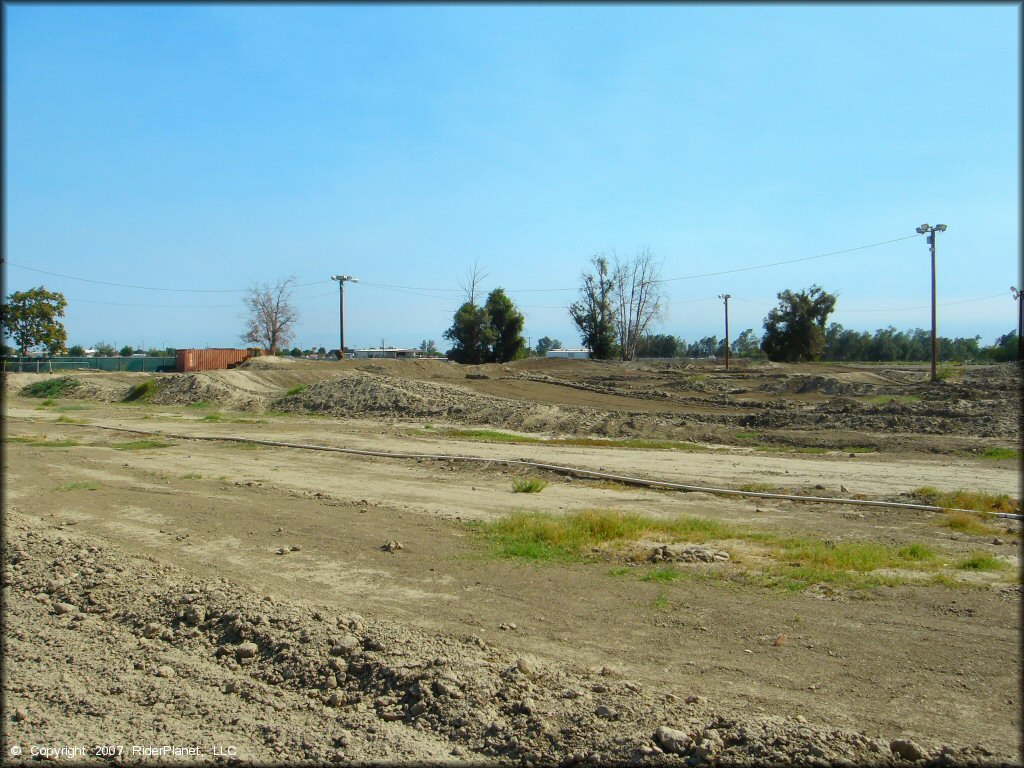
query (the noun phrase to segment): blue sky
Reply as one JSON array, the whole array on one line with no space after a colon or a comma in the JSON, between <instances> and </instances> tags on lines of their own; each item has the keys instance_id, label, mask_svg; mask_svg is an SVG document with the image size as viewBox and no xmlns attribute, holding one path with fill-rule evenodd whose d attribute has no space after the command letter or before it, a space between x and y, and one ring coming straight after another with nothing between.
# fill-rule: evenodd
<instances>
[{"instance_id":1,"label":"blue sky","mask_svg":"<svg viewBox=\"0 0 1024 768\"><path fill-rule=\"evenodd\" d=\"M461 299L459 283L476 262L487 275L484 288L504 287L526 315L526 335L580 343L566 310L592 255L649 248L662 263L669 312L656 330L690 339L723 332L721 293L729 293L732 336L749 327L759 332L778 291L819 284L841 296L832 320L857 329L930 327L929 249L920 237L824 258L712 277L690 277L812 256L901 238L923 222L948 224L938 243L939 332L943 335L981 335L985 344L1015 327L1020 245L1019 5L313 5L5 5L6 131L6 291L42 285L67 295L69 342L189 346L240 346L243 290L295 274L301 346L337 346L337 272L362 281L346 288L346 344L409 346L441 337ZM160 291L120 288L34 272L24 267L97 281L176 289Z\"/></svg>"}]
</instances>

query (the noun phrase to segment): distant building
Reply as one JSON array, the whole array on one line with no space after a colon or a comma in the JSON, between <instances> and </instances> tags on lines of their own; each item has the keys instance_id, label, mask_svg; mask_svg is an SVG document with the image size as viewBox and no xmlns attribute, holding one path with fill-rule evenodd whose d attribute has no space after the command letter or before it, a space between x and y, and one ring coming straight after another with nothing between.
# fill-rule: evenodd
<instances>
[{"instance_id":1,"label":"distant building","mask_svg":"<svg viewBox=\"0 0 1024 768\"><path fill-rule=\"evenodd\" d=\"M582 348L560 348L558 349L551 349L547 351L545 357L550 358L589 359L590 353L588 349Z\"/></svg>"},{"instance_id":2,"label":"distant building","mask_svg":"<svg viewBox=\"0 0 1024 768\"><path fill-rule=\"evenodd\" d=\"M419 358L422 354L421 350L413 348L396 348L388 347L386 348L367 348L350 350L346 352L347 355L357 359L376 358L409 359Z\"/></svg>"}]
</instances>

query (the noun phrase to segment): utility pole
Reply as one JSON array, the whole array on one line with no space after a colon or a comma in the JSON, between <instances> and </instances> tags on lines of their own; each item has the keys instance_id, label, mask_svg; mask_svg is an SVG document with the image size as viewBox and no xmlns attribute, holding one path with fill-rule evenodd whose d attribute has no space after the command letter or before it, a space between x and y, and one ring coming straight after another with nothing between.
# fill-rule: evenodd
<instances>
[{"instance_id":1,"label":"utility pole","mask_svg":"<svg viewBox=\"0 0 1024 768\"><path fill-rule=\"evenodd\" d=\"M340 299L339 312L339 327L340 331L339 342L339 360L344 360L345 356L344 347L344 282L358 282L357 279L349 275L335 275L330 278L339 282L339 295Z\"/></svg>"},{"instance_id":2,"label":"utility pole","mask_svg":"<svg viewBox=\"0 0 1024 768\"><path fill-rule=\"evenodd\" d=\"M1024 292L1014 287L1010 287L1011 292L1018 305L1018 361L1024 364L1024 299Z\"/></svg>"},{"instance_id":3,"label":"utility pole","mask_svg":"<svg viewBox=\"0 0 1024 768\"><path fill-rule=\"evenodd\" d=\"M937 361L938 351L936 309L936 233L946 231L947 227L944 223L932 227L926 223L916 228L917 234L928 234L927 241L930 246L931 256L931 324L932 345L931 380L934 384L937 380Z\"/></svg>"},{"instance_id":4,"label":"utility pole","mask_svg":"<svg viewBox=\"0 0 1024 768\"><path fill-rule=\"evenodd\" d=\"M731 297L728 293L717 297L724 300L725 312L725 350L726 370L729 370L730 352L729 330L728 307L728 302Z\"/></svg>"}]
</instances>

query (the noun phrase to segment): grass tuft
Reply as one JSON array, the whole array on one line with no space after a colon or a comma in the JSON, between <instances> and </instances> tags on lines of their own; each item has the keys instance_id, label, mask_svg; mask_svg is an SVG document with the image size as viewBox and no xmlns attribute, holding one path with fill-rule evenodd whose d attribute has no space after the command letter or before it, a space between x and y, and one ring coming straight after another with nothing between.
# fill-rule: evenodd
<instances>
[{"instance_id":1,"label":"grass tuft","mask_svg":"<svg viewBox=\"0 0 1024 768\"><path fill-rule=\"evenodd\" d=\"M82 482L71 482L62 484L57 486L56 490L63 492L78 490L87 490L94 491L99 489L99 482L84 481Z\"/></svg>"},{"instance_id":2,"label":"grass tuft","mask_svg":"<svg viewBox=\"0 0 1024 768\"><path fill-rule=\"evenodd\" d=\"M37 447L56 448L63 448L81 445L81 443L73 439L62 439L50 440L45 437L25 436L8 436L3 439L7 442L25 444Z\"/></svg>"},{"instance_id":3,"label":"grass tuft","mask_svg":"<svg viewBox=\"0 0 1024 768\"><path fill-rule=\"evenodd\" d=\"M58 398L63 396L69 391L79 386L80 383L70 377L64 377L38 382L28 385L21 390L20 395L41 398Z\"/></svg>"},{"instance_id":4,"label":"grass tuft","mask_svg":"<svg viewBox=\"0 0 1024 768\"><path fill-rule=\"evenodd\" d=\"M1020 503L1005 494L998 495L961 490L951 492L947 491L941 491L933 487L921 487L913 491L912 495L927 504L950 509L964 509L986 513L990 512L1017 513L1021 511Z\"/></svg>"},{"instance_id":5,"label":"grass tuft","mask_svg":"<svg viewBox=\"0 0 1024 768\"><path fill-rule=\"evenodd\" d=\"M547 481L536 478L518 478L513 481L513 493L538 493L548 486Z\"/></svg>"},{"instance_id":6,"label":"grass tuft","mask_svg":"<svg viewBox=\"0 0 1024 768\"><path fill-rule=\"evenodd\" d=\"M300 394L308 388L309 384L300 384L289 389L285 394L285 396L292 396Z\"/></svg>"},{"instance_id":7,"label":"grass tuft","mask_svg":"<svg viewBox=\"0 0 1024 768\"><path fill-rule=\"evenodd\" d=\"M1020 461L1022 456L1021 451L1017 449L994 447L986 448L982 454L982 458L993 460L1011 460Z\"/></svg>"},{"instance_id":8,"label":"grass tuft","mask_svg":"<svg viewBox=\"0 0 1024 768\"><path fill-rule=\"evenodd\" d=\"M156 392L157 388L156 382L152 380L148 380L135 385L129 390L128 394L124 397L123 402L141 402L147 400Z\"/></svg>"},{"instance_id":9,"label":"grass tuft","mask_svg":"<svg viewBox=\"0 0 1024 768\"><path fill-rule=\"evenodd\" d=\"M1010 567L1009 563L986 552L975 552L957 562L956 567L962 570L967 570L981 572L988 572L1005 570Z\"/></svg>"}]
</instances>

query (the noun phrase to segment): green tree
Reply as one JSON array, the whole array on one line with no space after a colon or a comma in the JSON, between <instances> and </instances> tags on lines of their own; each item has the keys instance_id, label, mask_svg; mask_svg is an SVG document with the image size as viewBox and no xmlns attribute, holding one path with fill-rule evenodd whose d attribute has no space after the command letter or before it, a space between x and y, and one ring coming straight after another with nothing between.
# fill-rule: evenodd
<instances>
[{"instance_id":1,"label":"green tree","mask_svg":"<svg viewBox=\"0 0 1024 768\"><path fill-rule=\"evenodd\" d=\"M488 361L492 353L492 347L495 337L486 308L476 306L472 301L466 301L455 314L452 325L443 335L455 344L448 354L451 359L464 364L480 364Z\"/></svg>"},{"instance_id":2,"label":"green tree","mask_svg":"<svg viewBox=\"0 0 1024 768\"><path fill-rule=\"evenodd\" d=\"M671 335L663 334L646 334L639 339L636 346L635 353L636 358L672 358L680 355L680 340Z\"/></svg>"},{"instance_id":3,"label":"green tree","mask_svg":"<svg viewBox=\"0 0 1024 768\"><path fill-rule=\"evenodd\" d=\"M41 286L25 291L12 293L5 300L2 310L2 325L4 334L13 340L21 356L30 350L41 347L50 355L59 354L65 350L67 336L65 328L59 318L64 318L67 302L63 294L49 291Z\"/></svg>"},{"instance_id":4,"label":"green tree","mask_svg":"<svg viewBox=\"0 0 1024 768\"><path fill-rule=\"evenodd\" d=\"M493 336L492 349L490 358L492 362L504 363L525 357L527 352L526 342L522 335L525 319L502 288L495 288L488 296L485 306Z\"/></svg>"},{"instance_id":5,"label":"green tree","mask_svg":"<svg viewBox=\"0 0 1024 768\"><path fill-rule=\"evenodd\" d=\"M595 273L581 273L580 299L569 307L569 313L580 332L582 342L590 352L590 358L607 360L612 358L618 353L616 315L613 301L615 285L609 270L608 259L603 256L594 256L591 261Z\"/></svg>"},{"instance_id":6,"label":"green tree","mask_svg":"<svg viewBox=\"0 0 1024 768\"><path fill-rule=\"evenodd\" d=\"M129 357L133 355L135 351L133 347L129 345L125 345L125 346L121 348L118 354L122 357Z\"/></svg>"},{"instance_id":7,"label":"green tree","mask_svg":"<svg viewBox=\"0 0 1024 768\"><path fill-rule=\"evenodd\" d=\"M535 352L537 356L544 357L549 350L563 348L562 342L557 339L553 339L546 336L539 340L535 348Z\"/></svg>"},{"instance_id":8,"label":"green tree","mask_svg":"<svg viewBox=\"0 0 1024 768\"><path fill-rule=\"evenodd\" d=\"M787 290L777 294L780 306L770 311L764 323L765 332L761 346L772 361L796 362L819 359L825 350L825 323L835 307L836 296L825 292L820 286L812 285L808 290L796 292Z\"/></svg>"},{"instance_id":9,"label":"green tree","mask_svg":"<svg viewBox=\"0 0 1024 768\"><path fill-rule=\"evenodd\" d=\"M731 344L731 352L734 356L747 358L759 356L760 352L760 340L754 333L753 329L745 329Z\"/></svg>"},{"instance_id":10,"label":"green tree","mask_svg":"<svg viewBox=\"0 0 1024 768\"><path fill-rule=\"evenodd\" d=\"M1017 360L1019 352L1018 336L1015 330L998 337L993 345L982 350L982 355L987 358L997 362L1005 362Z\"/></svg>"},{"instance_id":11,"label":"green tree","mask_svg":"<svg viewBox=\"0 0 1024 768\"><path fill-rule=\"evenodd\" d=\"M103 341L95 343L94 348L96 351L96 356L101 357L112 357L117 355L117 350L112 344Z\"/></svg>"},{"instance_id":12,"label":"green tree","mask_svg":"<svg viewBox=\"0 0 1024 768\"><path fill-rule=\"evenodd\" d=\"M80 357L85 355L85 349L80 345L76 344L68 348L67 354L70 356Z\"/></svg>"},{"instance_id":13,"label":"green tree","mask_svg":"<svg viewBox=\"0 0 1024 768\"><path fill-rule=\"evenodd\" d=\"M295 357L301 357L303 353L299 347L294 347L289 351L290 356Z\"/></svg>"},{"instance_id":14,"label":"green tree","mask_svg":"<svg viewBox=\"0 0 1024 768\"><path fill-rule=\"evenodd\" d=\"M441 356L434 341L432 340L422 340L418 348L423 355L427 357L434 357Z\"/></svg>"},{"instance_id":15,"label":"green tree","mask_svg":"<svg viewBox=\"0 0 1024 768\"><path fill-rule=\"evenodd\" d=\"M325 347L322 346L317 348L317 354L322 356L327 354L327 351Z\"/></svg>"}]
</instances>

